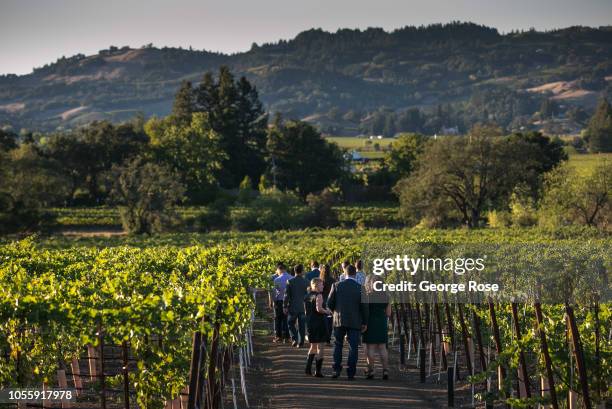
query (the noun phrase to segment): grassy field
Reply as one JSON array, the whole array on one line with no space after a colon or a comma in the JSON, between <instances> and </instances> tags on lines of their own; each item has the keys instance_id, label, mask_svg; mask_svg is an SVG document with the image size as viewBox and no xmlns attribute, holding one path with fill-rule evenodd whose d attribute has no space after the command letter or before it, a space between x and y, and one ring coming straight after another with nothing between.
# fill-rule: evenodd
<instances>
[{"instance_id":1,"label":"grassy field","mask_svg":"<svg viewBox=\"0 0 612 409\"><path fill-rule=\"evenodd\" d=\"M389 148L390 144L396 139L392 138L373 139L358 137L327 137L326 139L337 144L342 148L349 150L357 150L364 158L373 159L378 159L383 158L385 154L384 150ZM375 147L375 144L378 144L378 151Z\"/></svg>"},{"instance_id":2,"label":"grassy field","mask_svg":"<svg viewBox=\"0 0 612 409\"><path fill-rule=\"evenodd\" d=\"M581 154L575 153L569 155L569 165L575 167L579 173L583 174L587 174L591 171L593 167L605 160L612 162L612 153L586 154Z\"/></svg>"}]
</instances>

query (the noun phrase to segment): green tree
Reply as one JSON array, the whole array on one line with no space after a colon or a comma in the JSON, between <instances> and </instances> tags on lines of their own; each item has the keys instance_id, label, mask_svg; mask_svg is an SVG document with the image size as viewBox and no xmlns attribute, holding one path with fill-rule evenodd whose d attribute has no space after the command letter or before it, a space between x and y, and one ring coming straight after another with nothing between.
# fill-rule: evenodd
<instances>
[{"instance_id":1,"label":"green tree","mask_svg":"<svg viewBox=\"0 0 612 409\"><path fill-rule=\"evenodd\" d=\"M128 161L124 166L117 166L113 168L114 182L111 198L118 205L123 226L130 234L149 234L162 231L170 225L174 218L174 205L182 201L185 189L176 176L168 169L155 163L145 162L139 158Z\"/></svg>"},{"instance_id":2,"label":"green tree","mask_svg":"<svg viewBox=\"0 0 612 409\"><path fill-rule=\"evenodd\" d=\"M195 97L191 82L187 81L183 81L179 90L176 94L172 110L172 117L181 125L188 125L191 121L191 116L195 108Z\"/></svg>"},{"instance_id":3,"label":"green tree","mask_svg":"<svg viewBox=\"0 0 612 409\"><path fill-rule=\"evenodd\" d=\"M393 191L399 196L401 211L406 220L413 222L426 218L444 220L458 214L462 223L472 228L479 226L483 212L508 203L508 198L515 186L522 180L525 161L520 155L522 150L513 149L507 138L498 137L500 131L490 126L480 126L473 129L468 137L442 137L427 145L423 153L418 159L417 168L410 176L399 181Z\"/></svg>"},{"instance_id":4,"label":"green tree","mask_svg":"<svg viewBox=\"0 0 612 409\"><path fill-rule=\"evenodd\" d=\"M344 159L341 151L337 145L327 142L313 126L301 121L288 121L279 126L272 127L269 131L267 145L269 160L269 172L276 187L282 190L296 190L303 197L312 192L318 192L340 178L343 174L344 168Z\"/></svg>"},{"instance_id":5,"label":"green tree","mask_svg":"<svg viewBox=\"0 0 612 409\"><path fill-rule=\"evenodd\" d=\"M585 133L585 137L590 151L595 153L602 152L612 152L612 108L606 99L602 99L599 104L594 114L591 118Z\"/></svg>"},{"instance_id":6,"label":"green tree","mask_svg":"<svg viewBox=\"0 0 612 409\"><path fill-rule=\"evenodd\" d=\"M196 111L208 113L212 129L220 135L222 149L228 154L223 160L222 169L219 176L221 185L228 188L235 188L247 174L252 180L258 180L265 168L264 158L267 126L268 119L255 87L243 76L236 82L228 67L222 66L219 71L217 82L211 73L206 73L202 81L195 90L196 100Z\"/></svg>"},{"instance_id":7,"label":"green tree","mask_svg":"<svg viewBox=\"0 0 612 409\"><path fill-rule=\"evenodd\" d=\"M58 165L52 161L41 156L34 145L28 144L19 147L7 153L0 151L0 232L6 232L25 229L38 230L46 222L51 221L44 209L49 206L62 204L68 193L66 181L57 170Z\"/></svg>"},{"instance_id":8,"label":"green tree","mask_svg":"<svg viewBox=\"0 0 612 409\"><path fill-rule=\"evenodd\" d=\"M218 183L218 174L222 166L223 161L227 156L221 147L221 138L212 128L207 114L198 112L193 114L190 123L183 125L177 123L171 116L163 119L151 119L145 124L145 129L150 138L153 154L157 161L165 165L179 175L181 183L185 186L188 199L193 203L201 203L211 199Z\"/></svg>"},{"instance_id":9,"label":"green tree","mask_svg":"<svg viewBox=\"0 0 612 409\"><path fill-rule=\"evenodd\" d=\"M108 194L103 189L102 176L111 169L113 165L118 164L141 153L146 149L148 138L144 132L131 124L114 125L107 121L92 123L73 132L55 134L50 136L41 148L45 155L61 164L60 169L70 181L72 199L78 188L84 188L88 193L90 203L101 204Z\"/></svg>"},{"instance_id":10,"label":"green tree","mask_svg":"<svg viewBox=\"0 0 612 409\"><path fill-rule=\"evenodd\" d=\"M523 152L519 155L523 158L524 168L522 176L522 181L531 200L536 202L540 197L544 174L550 171L569 158L564 149L563 142L557 138L551 139L550 137L543 135L539 132L534 131L526 133L515 133L509 137L509 141L513 146L514 149ZM526 198L521 198L521 200L526 200Z\"/></svg>"},{"instance_id":11,"label":"green tree","mask_svg":"<svg viewBox=\"0 0 612 409\"><path fill-rule=\"evenodd\" d=\"M419 134L409 133L411 134L401 134L396 140L392 142L390 151L388 151L383 162L390 172L398 181L401 177L407 177L414 169L418 157L423 151L427 138Z\"/></svg>"},{"instance_id":12,"label":"green tree","mask_svg":"<svg viewBox=\"0 0 612 409\"><path fill-rule=\"evenodd\" d=\"M546 178L544 196L541 206L541 211L544 216L544 220L554 224L579 224L604 227L610 224L612 216L612 162L604 160L593 168L588 175L580 175L575 168L568 166L559 167L548 174Z\"/></svg>"}]
</instances>

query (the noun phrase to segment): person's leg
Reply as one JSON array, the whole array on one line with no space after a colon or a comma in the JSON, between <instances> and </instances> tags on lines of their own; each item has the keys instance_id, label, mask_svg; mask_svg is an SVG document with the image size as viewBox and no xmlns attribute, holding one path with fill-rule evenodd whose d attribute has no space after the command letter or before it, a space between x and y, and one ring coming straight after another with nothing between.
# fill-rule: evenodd
<instances>
[{"instance_id":1,"label":"person's leg","mask_svg":"<svg viewBox=\"0 0 612 409\"><path fill-rule=\"evenodd\" d=\"M317 350L317 344L315 343L310 343L310 346L307 358L306 368L305 369L305 373L308 375L312 375L312 366Z\"/></svg>"},{"instance_id":2,"label":"person's leg","mask_svg":"<svg viewBox=\"0 0 612 409\"><path fill-rule=\"evenodd\" d=\"M333 366L334 373L334 377L338 377L342 369L342 353L344 337L346 333L346 327L334 327L334 336L335 340L333 357L334 361Z\"/></svg>"},{"instance_id":3,"label":"person's leg","mask_svg":"<svg viewBox=\"0 0 612 409\"><path fill-rule=\"evenodd\" d=\"M285 315L283 310L282 301L276 300L274 303L274 318L275 336L279 341L283 336L282 332L283 328L282 324L284 319L286 320Z\"/></svg>"},{"instance_id":4,"label":"person's leg","mask_svg":"<svg viewBox=\"0 0 612 409\"><path fill-rule=\"evenodd\" d=\"M303 346L305 342L305 338L306 334L305 329L305 314L303 313L299 313L298 316L298 322L299 334L300 338L299 343L300 346Z\"/></svg>"},{"instance_id":5,"label":"person's leg","mask_svg":"<svg viewBox=\"0 0 612 409\"><path fill-rule=\"evenodd\" d=\"M297 316L296 314L289 313L288 316L288 323L289 331L293 340L293 342L297 345L298 340L298 336L295 324L296 324Z\"/></svg>"},{"instance_id":6,"label":"person's leg","mask_svg":"<svg viewBox=\"0 0 612 409\"><path fill-rule=\"evenodd\" d=\"M371 344L365 343L365 347L366 357L367 368L365 374L367 379L372 379L373 377L374 361L374 357L375 345Z\"/></svg>"},{"instance_id":7,"label":"person's leg","mask_svg":"<svg viewBox=\"0 0 612 409\"><path fill-rule=\"evenodd\" d=\"M383 380L387 380L388 378L388 354L387 345L383 343L377 345L378 351L383 369L383 377L382 375Z\"/></svg>"},{"instance_id":8,"label":"person's leg","mask_svg":"<svg viewBox=\"0 0 612 409\"><path fill-rule=\"evenodd\" d=\"M282 331L284 335L283 336L285 341L287 341L290 339L290 335L288 323L288 315L283 312L285 311L282 311L281 326ZM282 307L282 303L281 301L281 305Z\"/></svg>"},{"instance_id":9,"label":"person's leg","mask_svg":"<svg viewBox=\"0 0 612 409\"><path fill-rule=\"evenodd\" d=\"M347 375L351 379L355 376L358 357L358 351L360 330L356 329L347 329L347 337L349 345L349 349Z\"/></svg>"},{"instance_id":10,"label":"person's leg","mask_svg":"<svg viewBox=\"0 0 612 409\"><path fill-rule=\"evenodd\" d=\"M324 350L325 344L323 343L318 343L317 346L316 367L315 372L315 376L318 377L325 377L322 373L322 368L324 356Z\"/></svg>"}]
</instances>

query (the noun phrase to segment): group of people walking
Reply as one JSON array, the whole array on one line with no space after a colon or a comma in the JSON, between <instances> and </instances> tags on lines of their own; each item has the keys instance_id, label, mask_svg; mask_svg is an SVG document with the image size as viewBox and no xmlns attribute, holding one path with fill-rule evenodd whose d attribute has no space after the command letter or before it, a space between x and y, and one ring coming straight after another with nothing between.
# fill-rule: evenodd
<instances>
[{"instance_id":1,"label":"group of people walking","mask_svg":"<svg viewBox=\"0 0 612 409\"><path fill-rule=\"evenodd\" d=\"M305 370L306 374L324 378L322 371L325 345L331 345L332 334L334 341L332 377L337 379L343 370L342 360L344 341L348 342L349 349L346 374L349 380L353 380L356 374L358 357L358 348L362 340L365 345L367 367L365 371L366 380L374 378L374 361L377 354L382 364L382 379L388 379L388 318L391 314L391 307L387 298L377 297L376 302L367 302L368 294L372 294L374 282L381 279L377 276L371 275L366 278L362 268L362 263L360 259L353 264L346 261L342 263L342 273L335 278L328 264L319 265L318 261L311 261L310 271L305 274L303 264L294 265L291 275L283 263L278 263L273 280L273 290L270 294L270 307L274 312L275 336L273 342L292 342L292 346L303 349L307 338L309 345Z\"/></svg>"}]
</instances>

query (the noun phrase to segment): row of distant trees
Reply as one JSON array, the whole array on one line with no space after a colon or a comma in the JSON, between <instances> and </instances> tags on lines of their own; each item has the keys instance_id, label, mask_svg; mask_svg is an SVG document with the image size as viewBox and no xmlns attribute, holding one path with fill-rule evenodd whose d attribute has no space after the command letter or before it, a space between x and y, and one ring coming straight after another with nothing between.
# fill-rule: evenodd
<instances>
[{"instance_id":1,"label":"row of distant trees","mask_svg":"<svg viewBox=\"0 0 612 409\"><path fill-rule=\"evenodd\" d=\"M157 231L169 224L169 210L177 203L206 204L214 211L205 223L216 223L227 218L227 208L237 202L253 208L231 224L247 228L284 228L307 225L334 226L332 206L341 196L349 200L399 198L403 217L408 224L424 223L433 226L464 225L475 227L482 225L488 214L495 214L499 222L507 212L518 209L527 214L544 207L566 214L561 222L605 225L610 200L609 163L594 172L593 180L586 180L559 165L567 159L562 142L533 132L502 136L504 131L493 125L478 125L462 137L429 138L419 134L406 134L394 141L381 166L361 172L351 172L350 163L337 145L327 142L315 128L305 122L283 120L279 115L270 122L255 89L245 78L235 79L227 68L222 67L216 76L208 72L199 84L183 83L176 96L170 116L115 125L108 122L96 122L70 132L19 136L3 130L0 135L0 220L4 230L39 227L45 222L44 209L53 206L117 204L121 209L122 219L129 230L137 233ZM601 151L609 150L612 131L612 109L603 100L585 133L585 139ZM296 213L291 209L301 203L310 205L310 211ZM568 192L573 192L576 200L569 200ZM573 202L574 210L563 208ZM290 219L294 213L300 221ZM568 218L567 214L584 215Z\"/></svg>"},{"instance_id":2,"label":"row of distant trees","mask_svg":"<svg viewBox=\"0 0 612 409\"><path fill-rule=\"evenodd\" d=\"M242 181L253 188L262 183L281 190L291 190L303 199L310 193L320 191L342 177L346 171L345 160L341 151L336 145L328 143L314 127L301 121L285 121L278 117L270 124L256 90L244 77L236 80L227 67L222 67L216 77L208 72L197 86L184 81L176 96L172 113L165 118L140 119L117 125L107 122L96 122L73 131L33 136L20 137L5 130L0 135L2 194L0 213L17 215L15 223L32 224L38 209L56 205L98 205L117 202L126 209L137 206L124 218L134 220L133 225L149 223L136 220L140 209L152 206L161 209L175 203L206 204L213 202L224 192L238 189ZM148 196L158 203L138 203ZM136 227L136 231L151 229ZM28 208L27 214L18 214Z\"/></svg>"}]
</instances>

